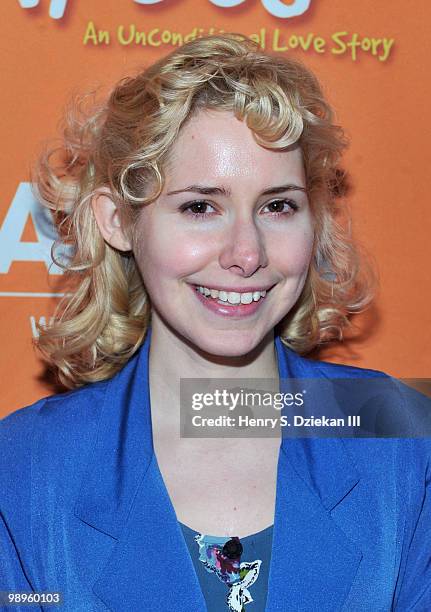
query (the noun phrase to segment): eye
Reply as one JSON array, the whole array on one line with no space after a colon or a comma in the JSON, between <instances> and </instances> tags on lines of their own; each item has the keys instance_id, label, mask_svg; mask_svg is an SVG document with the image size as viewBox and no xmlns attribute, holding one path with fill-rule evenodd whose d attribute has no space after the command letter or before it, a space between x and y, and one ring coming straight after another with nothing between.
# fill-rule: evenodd
<instances>
[{"instance_id":1,"label":"eye","mask_svg":"<svg viewBox=\"0 0 431 612\"><path fill-rule=\"evenodd\" d=\"M270 215L275 217L289 215L293 215L299 208L298 204L294 201L289 199L276 199L265 205L264 209L269 208Z\"/></svg>"},{"instance_id":2,"label":"eye","mask_svg":"<svg viewBox=\"0 0 431 612\"><path fill-rule=\"evenodd\" d=\"M213 215L206 210L211 207L214 211L214 207L207 202L203 200L198 200L191 203L185 205L180 208L181 212L194 219L201 220L211 216Z\"/></svg>"}]
</instances>

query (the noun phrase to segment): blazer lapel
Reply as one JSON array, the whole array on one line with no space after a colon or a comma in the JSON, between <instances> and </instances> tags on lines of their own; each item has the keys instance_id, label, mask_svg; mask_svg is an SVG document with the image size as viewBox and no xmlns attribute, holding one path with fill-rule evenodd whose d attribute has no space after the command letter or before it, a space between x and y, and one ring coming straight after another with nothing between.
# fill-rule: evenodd
<instances>
[{"instance_id":1,"label":"blazer lapel","mask_svg":"<svg viewBox=\"0 0 431 612\"><path fill-rule=\"evenodd\" d=\"M162 610L195 611L206 611L206 604L187 547L157 464L154 456L140 486L124 531L105 567L102 574L93 587L93 591L112 611L129 610L143 610L153 612Z\"/></svg>"},{"instance_id":2,"label":"blazer lapel","mask_svg":"<svg viewBox=\"0 0 431 612\"><path fill-rule=\"evenodd\" d=\"M307 611L315 610L332 612L339 611L347 597L362 557L361 553L350 543L323 506L314 492L298 474L283 449L280 453L277 500L266 612Z\"/></svg>"}]
</instances>

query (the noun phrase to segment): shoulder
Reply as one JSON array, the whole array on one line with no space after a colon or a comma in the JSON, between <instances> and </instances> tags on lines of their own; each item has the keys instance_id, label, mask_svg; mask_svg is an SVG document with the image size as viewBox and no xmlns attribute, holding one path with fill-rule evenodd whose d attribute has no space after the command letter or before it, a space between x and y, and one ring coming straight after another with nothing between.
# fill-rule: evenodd
<instances>
[{"instance_id":1,"label":"shoulder","mask_svg":"<svg viewBox=\"0 0 431 612\"><path fill-rule=\"evenodd\" d=\"M31 405L18 409L0 420L0 443L3 447L13 438L17 442L16 436L19 432L19 438L27 441L42 424L48 421L50 426L61 425L65 423L81 423L89 420L104 400L108 381L103 382L90 384L78 389L63 393L50 396L43 398Z\"/></svg>"},{"instance_id":2,"label":"shoulder","mask_svg":"<svg viewBox=\"0 0 431 612\"><path fill-rule=\"evenodd\" d=\"M108 381L101 383L94 383L73 391L44 398L26 407L19 409L0 420L0 449L2 460L0 470L0 488L7 488L9 483L26 482L42 457L47 459L54 470L54 465L76 462L77 466L90 447L96 433L98 416L104 405Z\"/></svg>"},{"instance_id":3,"label":"shoulder","mask_svg":"<svg viewBox=\"0 0 431 612\"><path fill-rule=\"evenodd\" d=\"M312 378L314 383L321 392L319 396L321 402L325 402L326 392L330 389L328 397L347 409L347 413L361 414L361 427L365 427L366 431L362 438L344 438L343 441L353 453L366 459L376 455L377 464L379 453L382 461L385 455L393 457L394 453L398 456L400 472L404 461L414 470L419 468L422 474L431 459L431 402L430 398L385 372L373 369L316 360L300 356L284 345L289 364L293 364L294 375L300 378Z\"/></svg>"},{"instance_id":4,"label":"shoulder","mask_svg":"<svg viewBox=\"0 0 431 612\"><path fill-rule=\"evenodd\" d=\"M106 432L100 433L101 426L111 423L111 428L120 428L124 402L126 406L130 398L130 390L140 377L137 373L138 352L111 378L103 381L91 383L74 390L44 398L33 404L12 413L0 421L0 450L3 460L0 466L0 491L5 484L19 482L20 475L25 480L47 477L59 486L61 478L76 481L84 471L97 439L104 436Z\"/></svg>"}]
</instances>

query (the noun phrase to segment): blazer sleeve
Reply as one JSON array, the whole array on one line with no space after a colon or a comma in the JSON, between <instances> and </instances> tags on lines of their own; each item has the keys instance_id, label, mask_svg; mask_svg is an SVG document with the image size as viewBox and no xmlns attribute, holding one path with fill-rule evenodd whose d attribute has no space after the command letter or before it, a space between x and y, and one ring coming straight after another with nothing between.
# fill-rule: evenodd
<instances>
[{"instance_id":1,"label":"blazer sleeve","mask_svg":"<svg viewBox=\"0 0 431 612\"><path fill-rule=\"evenodd\" d=\"M417 518L412 525L407 552L405 565L399 578L398 592L396 596L394 610L398 612L431 612L431 606L431 439L416 441L416 449L420 452L420 448L424 446L427 450L425 460L425 479L421 479L424 485L420 508Z\"/></svg>"},{"instance_id":2,"label":"blazer sleeve","mask_svg":"<svg viewBox=\"0 0 431 612\"><path fill-rule=\"evenodd\" d=\"M0 421L0 454L1 458L0 469L0 591L13 592L35 592L30 575L32 554L31 549L30 511L31 505L31 449L34 429L41 401L31 406L19 410ZM39 605L32 603L31 607L17 604L9 606L2 602L0 606L0 611L22 612L43 610Z\"/></svg>"},{"instance_id":3,"label":"blazer sleeve","mask_svg":"<svg viewBox=\"0 0 431 612\"><path fill-rule=\"evenodd\" d=\"M0 591L5 591L13 593L26 592L34 592L26 576L20 557L2 514L0 514ZM21 606L17 603L12 606L4 605L0 605L0 610L21 611L25 612L29 610L29 606ZM31 610L42 610L38 605L32 605Z\"/></svg>"}]
</instances>

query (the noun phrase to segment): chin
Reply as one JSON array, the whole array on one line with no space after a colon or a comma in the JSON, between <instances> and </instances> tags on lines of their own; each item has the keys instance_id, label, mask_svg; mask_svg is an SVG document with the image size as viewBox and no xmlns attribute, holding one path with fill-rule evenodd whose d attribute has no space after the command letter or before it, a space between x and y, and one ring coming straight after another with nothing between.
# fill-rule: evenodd
<instances>
[{"instance_id":1,"label":"chin","mask_svg":"<svg viewBox=\"0 0 431 612\"><path fill-rule=\"evenodd\" d=\"M227 330L223 332L218 330L214 332L207 332L201 336L194 333L190 339L193 344L201 351L219 357L241 357L246 355L255 349L259 345L263 338L262 334L258 334L248 331L242 332L238 330L234 332Z\"/></svg>"}]
</instances>

